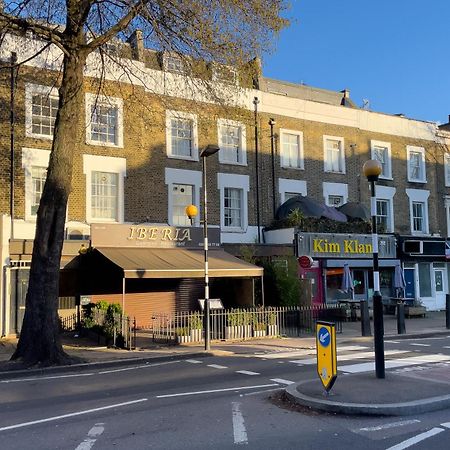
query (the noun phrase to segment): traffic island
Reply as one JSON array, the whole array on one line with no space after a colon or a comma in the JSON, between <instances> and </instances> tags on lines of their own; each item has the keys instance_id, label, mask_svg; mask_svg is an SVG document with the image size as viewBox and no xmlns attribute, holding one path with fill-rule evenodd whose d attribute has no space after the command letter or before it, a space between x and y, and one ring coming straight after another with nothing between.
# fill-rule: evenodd
<instances>
[{"instance_id":1,"label":"traffic island","mask_svg":"<svg viewBox=\"0 0 450 450\"><path fill-rule=\"evenodd\" d=\"M287 398L294 403L314 410L347 415L363 415L396 416L410 415L444 409L450 407L450 385L432 377L426 381L421 377L415 378L410 375L393 373L386 374L386 379L377 379L373 373L350 375L340 375L337 379L333 388L327 396L321 383L317 379L305 381L288 386L285 390ZM422 370L422 376L427 374Z\"/></svg>"}]
</instances>

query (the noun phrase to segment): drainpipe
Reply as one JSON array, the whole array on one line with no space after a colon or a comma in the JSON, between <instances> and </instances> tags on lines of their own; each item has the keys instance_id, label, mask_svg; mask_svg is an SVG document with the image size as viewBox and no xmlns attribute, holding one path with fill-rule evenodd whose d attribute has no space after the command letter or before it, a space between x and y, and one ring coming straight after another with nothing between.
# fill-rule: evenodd
<instances>
[{"instance_id":1,"label":"drainpipe","mask_svg":"<svg viewBox=\"0 0 450 450\"><path fill-rule=\"evenodd\" d=\"M275 143L274 126L277 122L272 118L270 118L269 123L270 127L271 149L271 154L272 176L272 190L273 212L273 219L275 219L276 209L276 190L275 167Z\"/></svg>"},{"instance_id":2,"label":"drainpipe","mask_svg":"<svg viewBox=\"0 0 450 450\"><path fill-rule=\"evenodd\" d=\"M16 74L17 54L12 51L10 59L11 64L10 77L10 207L11 229L11 235L10 239L14 239L14 184L15 172L14 168L15 154L14 150L15 144L15 94Z\"/></svg>"},{"instance_id":3,"label":"drainpipe","mask_svg":"<svg viewBox=\"0 0 450 450\"><path fill-rule=\"evenodd\" d=\"M255 186L256 194L256 213L258 236L258 244L262 243L261 242L260 217L259 187L259 151L258 128L258 105L259 101L258 97L254 97L253 103L254 105L254 122L255 144L255 180L256 188Z\"/></svg>"}]
</instances>

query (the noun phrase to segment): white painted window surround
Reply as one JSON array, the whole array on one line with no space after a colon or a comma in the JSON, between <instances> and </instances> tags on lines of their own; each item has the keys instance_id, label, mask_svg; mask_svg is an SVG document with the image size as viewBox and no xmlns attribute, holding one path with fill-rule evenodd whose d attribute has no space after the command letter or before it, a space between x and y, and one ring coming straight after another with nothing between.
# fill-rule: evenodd
<instances>
[{"instance_id":1,"label":"white painted window surround","mask_svg":"<svg viewBox=\"0 0 450 450\"><path fill-rule=\"evenodd\" d=\"M37 216L32 214L33 195L32 172L32 168L35 167L47 168L49 163L50 151L46 150L41 150L29 148L22 148L22 168L24 169L25 179L25 221L35 221Z\"/></svg>"},{"instance_id":2,"label":"white painted window surround","mask_svg":"<svg viewBox=\"0 0 450 450\"><path fill-rule=\"evenodd\" d=\"M409 199L410 220L410 224L411 234L429 234L429 224L428 203L428 199L430 194L430 190L414 189L406 189L406 193ZM413 203L416 202L423 203L423 232L414 231L413 222Z\"/></svg>"},{"instance_id":3,"label":"white painted window surround","mask_svg":"<svg viewBox=\"0 0 450 450\"><path fill-rule=\"evenodd\" d=\"M376 188L376 196L377 200L386 200L388 203L388 215L387 220L388 224L386 232L393 232L395 228L394 227L394 196L396 192L396 188L394 187L383 186L377 185Z\"/></svg>"},{"instance_id":4,"label":"white painted window surround","mask_svg":"<svg viewBox=\"0 0 450 450\"><path fill-rule=\"evenodd\" d=\"M279 129L280 139L280 159L281 167L299 169L304 169L304 158L303 133L300 131L285 129Z\"/></svg>"},{"instance_id":5,"label":"white painted window surround","mask_svg":"<svg viewBox=\"0 0 450 450\"><path fill-rule=\"evenodd\" d=\"M166 110L166 146L167 156L170 158L198 161L199 160L198 141L198 136L197 115L195 114L180 111ZM172 120L177 119L184 122L189 121L191 126L190 149L190 156L177 155L172 144Z\"/></svg>"},{"instance_id":6,"label":"white painted window surround","mask_svg":"<svg viewBox=\"0 0 450 450\"><path fill-rule=\"evenodd\" d=\"M450 196L446 196L444 202L445 200L446 217L447 229L447 237L450 237Z\"/></svg>"},{"instance_id":7,"label":"white painted window surround","mask_svg":"<svg viewBox=\"0 0 450 450\"><path fill-rule=\"evenodd\" d=\"M237 121L225 119L218 119L217 123L218 131L218 141L220 149L218 156L220 163L238 165L247 165L246 140L246 128L244 124ZM235 136L231 135L234 131L238 134Z\"/></svg>"},{"instance_id":8,"label":"white painted window surround","mask_svg":"<svg viewBox=\"0 0 450 450\"><path fill-rule=\"evenodd\" d=\"M307 185L306 181L302 180L296 180L279 178L278 183L280 199L280 204L283 204L286 200L286 193L296 193L305 196L307 195Z\"/></svg>"},{"instance_id":9,"label":"white painted window surround","mask_svg":"<svg viewBox=\"0 0 450 450\"><path fill-rule=\"evenodd\" d=\"M85 99L86 129L86 144L105 147L110 147L123 148L123 100L120 98L87 93ZM99 140L92 139L92 129L93 109L96 105L108 108L114 108L116 111L116 131L115 142L103 142Z\"/></svg>"},{"instance_id":10,"label":"white painted window surround","mask_svg":"<svg viewBox=\"0 0 450 450\"><path fill-rule=\"evenodd\" d=\"M344 138L340 137L323 135L324 161L324 171L327 172L340 173L345 174L345 153Z\"/></svg>"},{"instance_id":11,"label":"white painted window surround","mask_svg":"<svg viewBox=\"0 0 450 450\"><path fill-rule=\"evenodd\" d=\"M411 146L407 145L407 169L408 181L412 182L421 183L427 183L426 176L425 151L424 147Z\"/></svg>"},{"instance_id":12,"label":"white painted window surround","mask_svg":"<svg viewBox=\"0 0 450 450\"><path fill-rule=\"evenodd\" d=\"M218 188L220 192L220 223L222 232L229 232L242 233L247 231L248 225L248 202L249 180L249 175L242 175L223 173L218 173L217 176L218 184ZM225 227L224 207L225 207L224 201L225 197L224 192L225 188L242 189L242 212L241 227Z\"/></svg>"},{"instance_id":13,"label":"white painted window surround","mask_svg":"<svg viewBox=\"0 0 450 450\"><path fill-rule=\"evenodd\" d=\"M446 153L445 155L444 153L444 167L445 181L445 185L446 187L450 187L450 153Z\"/></svg>"},{"instance_id":14,"label":"white painted window surround","mask_svg":"<svg viewBox=\"0 0 450 450\"><path fill-rule=\"evenodd\" d=\"M371 158L379 160L381 159L382 169L382 173L380 176L381 179L392 179L392 169L391 148L391 144L388 142L379 141L375 140L371 140Z\"/></svg>"},{"instance_id":15,"label":"white painted window surround","mask_svg":"<svg viewBox=\"0 0 450 450\"><path fill-rule=\"evenodd\" d=\"M45 97L49 96L49 100L53 99L58 99L59 94L57 88L48 86L34 84L30 83L25 83L25 127L26 135L30 137L38 138L43 139L53 139L53 133L39 133L33 132L33 110L32 106L33 100L33 96L38 95ZM48 114L44 114L41 110L42 117L53 117L49 109Z\"/></svg>"},{"instance_id":16,"label":"white painted window surround","mask_svg":"<svg viewBox=\"0 0 450 450\"><path fill-rule=\"evenodd\" d=\"M199 213L194 220L194 226L200 226L200 213L201 209L200 200L200 190L202 186L202 171L196 171L188 170L169 168L165 168L165 183L168 187L168 221L169 225L174 225L171 223L173 215L173 204L172 189L174 184L181 184L193 186L193 204L197 206Z\"/></svg>"},{"instance_id":17,"label":"white painted window surround","mask_svg":"<svg viewBox=\"0 0 450 450\"><path fill-rule=\"evenodd\" d=\"M86 220L88 223L97 222L111 222L111 220L101 220L92 216L91 205L92 172L99 172L114 173L118 174L118 188L117 211L117 223L124 223L124 179L126 176L126 158L102 156L83 154L83 172L86 176Z\"/></svg>"},{"instance_id":18,"label":"white painted window surround","mask_svg":"<svg viewBox=\"0 0 450 450\"><path fill-rule=\"evenodd\" d=\"M329 203L329 196L339 196L343 197L343 204L348 201L348 185L344 183L323 182L323 194L326 205L331 206L335 206Z\"/></svg>"}]
</instances>

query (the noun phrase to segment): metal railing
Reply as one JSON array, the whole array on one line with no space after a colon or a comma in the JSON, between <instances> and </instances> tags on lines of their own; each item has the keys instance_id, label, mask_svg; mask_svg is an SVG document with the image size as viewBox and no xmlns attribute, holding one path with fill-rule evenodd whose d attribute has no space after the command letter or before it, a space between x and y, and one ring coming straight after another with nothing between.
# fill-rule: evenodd
<instances>
[{"instance_id":1,"label":"metal railing","mask_svg":"<svg viewBox=\"0 0 450 450\"><path fill-rule=\"evenodd\" d=\"M337 333L342 332L342 321L346 319L346 310L338 305L315 305L307 307L274 307L224 310L212 310L210 326L212 340L243 340L252 338L284 336L295 337L314 333L316 320L322 320L336 323ZM153 341L167 343L197 343L203 341L203 312L180 312L173 314L155 314L151 320L151 330Z\"/></svg>"}]
</instances>

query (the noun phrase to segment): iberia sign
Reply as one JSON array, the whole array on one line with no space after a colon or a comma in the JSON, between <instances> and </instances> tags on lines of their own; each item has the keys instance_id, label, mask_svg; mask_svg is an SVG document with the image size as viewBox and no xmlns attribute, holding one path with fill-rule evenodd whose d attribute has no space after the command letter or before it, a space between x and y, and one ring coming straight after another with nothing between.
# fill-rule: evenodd
<instances>
[{"instance_id":1,"label":"iberia sign","mask_svg":"<svg viewBox=\"0 0 450 450\"><path fill-rule=\"evenodd\" d=\"M123 224L91 224L91 242L93 247L136 247L171 248L175 247L196 248L203 247L203 227L183 227L159 226L148 224L131 225ZM216 247L220 246L220 230L217 228L208 228L208 242L210 247Z\"/></svg>"},{"instance_id":2,"label":"iberia sign","mask_svg":"<svg viewBox=\"0 0 450 450\"><path fill-rule=\"evenodd\" d=\"M297 233L298 255L308 255L312 257L355 258L372 258L372 235L340 234L314 233ZM378 237L378 249L380 258L394 258L396 254L395 251L395 240L393 236L387 235L382 235Z\"/></svg>"}]
</instances>

